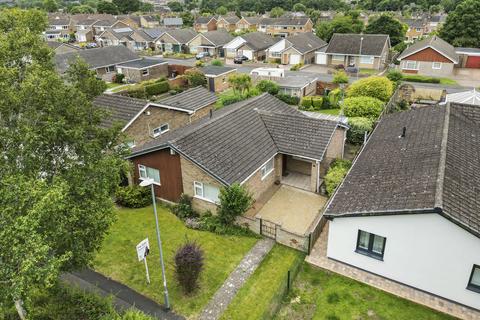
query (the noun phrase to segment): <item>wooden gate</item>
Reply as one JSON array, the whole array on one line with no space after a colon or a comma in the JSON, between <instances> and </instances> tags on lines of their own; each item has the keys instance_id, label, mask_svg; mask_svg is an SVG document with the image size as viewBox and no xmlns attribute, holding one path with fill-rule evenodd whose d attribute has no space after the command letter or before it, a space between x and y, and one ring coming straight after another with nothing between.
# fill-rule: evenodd
<instances>
[{"instance_id":1,"label":"wooden gate","mask_svg":"<svg viewBox=\"0 0 480 320\"><path fill-rule=\"evenodd\" d=\"M273 222L266 220L260 219L260 234L273 239L276 239L276 235L277 225Z\"/></svg>"}]
</instances>

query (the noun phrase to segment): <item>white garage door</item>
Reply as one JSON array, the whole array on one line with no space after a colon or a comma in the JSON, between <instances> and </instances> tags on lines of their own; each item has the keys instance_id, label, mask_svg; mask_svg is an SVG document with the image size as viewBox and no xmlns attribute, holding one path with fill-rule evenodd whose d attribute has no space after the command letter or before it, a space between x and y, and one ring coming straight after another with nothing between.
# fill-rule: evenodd
<instances>
[{"instance_id":1,"label":"white garage door","mask_svg":"<svg viewBox=\"0 0 480 320\"><path fill-rule=\"evenodd\" d=\"M327 57L325 53L317 53L316 56L316 64L326 65L327 63Z\"/></svg>"},{"instance_id":2,"label":"white garage door","mask_svg":"<svg viewBox=\"0 0 480 320\"><path fill-rule=\"evenodd\" d=\"M250 50L243 50L243 55L247 57L250 60L254 59L253 58L253 52Z\"/></svg>"},{"instance_id":3,"label":"white garage door","mask_svg":"<svg viewBox=\"0 0 480 320\"><path fill-rule=\"evenodd\" d=\"M290 57L290 64L296 64L300 63L301 56L297 54L291 54Z\"/></svg>"}]
</instances>

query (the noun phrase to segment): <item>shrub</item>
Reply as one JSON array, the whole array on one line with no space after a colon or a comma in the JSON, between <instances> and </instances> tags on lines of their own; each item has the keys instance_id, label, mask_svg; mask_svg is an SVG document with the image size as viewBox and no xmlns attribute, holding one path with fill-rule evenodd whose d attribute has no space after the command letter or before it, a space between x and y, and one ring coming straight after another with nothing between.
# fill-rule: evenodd
<instances>
[{"instance_id":1,"label":"shrub","mask_svg":"<svg viewBox=\"0 0 480 320\"><path fill-rule=\"evenodd\" d=\"M223 66L223 62L222 61L218 59L215 59L211 61L211 65L214 66Z\"/></svg>"},{"instance_id":2,"label":"shrub","mask_svg":"<svg viewBox=\"0 0 480 320\"><path fill-rule=\"evenodd\" d=\"M403 75L400 71L396 70L389 70L387 74L387 78L392 81L394 82L398 82L398 81L402 80L403 76Z\"/></svg>"},{"instance_id":3,"label":"shrub","mask_svg":"<svg viewBox=\"0 0 480 320\"><path fill-rule=\"evenodd\" d=\"M118 73L114 75L112 79L112 82L121 84L121 82L122 84L125 77L125 75L123 74Z\"/></svg>"},{"instance_id":4,"label":"shrub","mask_svg":"<svg viewBox=\"0 0 480 320\"><path fill-rule=\"evenodd\" d=\"M177 204L173 206L172 211L176 216L183 220L187 218L189 218L197 216L197 215L192 208L191 201L192 203L192 197L186 194L182 194Z\"/></svg>"},{"instance_id":5,"label":"shrub","mask_svg":"<svg viewBox=\"0 0 480 320\"><path fill-rule=\"evenodd\" d=\"M332 82L338 84L345 84L349 82L349 78L345 71L341 70L337 70L334 74Z\"/></svg>"},{"instance_id":6,"label":"shrub","mask_svg":"<svg viewBox=\"0 0 480 320\"><path fill-rule=\"evenodd\" d=\"M403 80L406 81L414 82L427 83L432 83L437 84L441 82L441 79L427 76L415 75L402 75Z\"/></svg>"},{"instance_id":7,"label":"shrub","mask_svg":"<svg viewBox=\"0 0 480 320\"><path fill-rule=\"evenodd\" d=\"M120 205L129 208L139 208L148 206L151 202L150 188L146 188L135 185L131 185L133 186L118 187L115 194L116 202Z\"/></svg>"},{"instance_id":8,"label":"shrub","mask_svg":"<svg viewBox=\"0 0 480 320\"><path fill-rule=\"evenodd\" d=\"M145 91L147 96L149 97L155 95L157 95L168 92L170 88L169 87L169 83L166 81L162 81L164 82L158 82L151 84L145 86Z\"/></svg>"},{"instance_id":9,"label":"shrub","mask_svg":"<svg viewBox=\"0 0 480 320\"><path fill-rule=\"evenodd\" d=\"M307 96L302 98L300 104L300 108L301 110L310 111L317 111L322 109L324 104L323 103L323 97L321 96Z\"/></svg>"},{"instance_id":10,"label":"shrub","mask_svg":"<svg viewBox=\"0 0 480 320\"><path fill-rule=\"evenodd\" d=\"M142 99L146 98L146 94L145 89L143 86L139 86L128 90L126 94L130 97Z\"/></svg>"},{"instance_id":11,"label":"shrub","mask_svg":"<svg viewBox=\"0 0 480 320\"><path fill-rule=\"evenodd\" d=\"M188 241L185 244L178 248L174 258L175 273L178 283L186 294L192 293L198 286L198 280L204 264L204 253L200 246L196 242Z\"/></svg>"},{"instance_id":12,"label":"shrub","mask_svg":"<svg viewBox=\"0 0 480 320\"><path fill-rule=\"evenodd\" d=\"M347 173L351 165L351 161L347 160L343 160L337 159L332 163L325 176L324 180L325 180L326 189L327 195L331 196L335 190L340 184Z\"/></svg>"},{"instance_id":13,"label":"shrub","mask_svg":"<svg viewBox=\"0 0 480 320\"><path fill-rule=\"evenodd\" d=\"M356 97L365 96L375 98L385 102L389 100L389 99L393 93L393 83L386 77L372 76L357 81L350 85L347 91L348 97Z\"/></svg>"},{"instance_id":14,"label":"shrub","mask_svg":"<svg viewBox=\"0 0 480 320\"><path fill-rule=\"evenodd\" d=\"M220 190L220 196L219 194L220 204L218 210L218 215L222 223L226 225L231 225L235 221L236 217L241 215L249 209L253 203L253 198L251 193L238 183L235 183L230 186L225 187Z\"/></svg>"},{"instance_id":15,"label":"shrub","mask_svg":"<svg viewBox=\"0 0 480 320\"><path fill-rule=\"evenodd\" d=\"M185 72L185 76L190 87L205 86L207 82L205 75L202 73L197 69L190 69L186 71Z\"/></svg>"},{"instance_id":16,"label":"shrub","mask_svg":"<svg viewBox=\"0 0 480 320\"><path fill-rule=\"evenodd\" d=\"M300 101L300 98L296 96L292 96L285 94L277 94L277 98L290 105L298 105Z\"/></svg>"},{"instance_id":17,"label":"shrub","mask_svg":"<svg viewBox=\"0 0 480 320\"><path fill-rule=\"evenodd\" d=\"M339 105L340 99L342 95L342 90L339 88L337 88L329 92L328 97L328 101L329 105L328 108L333 108L331 109L339 108Z\"/></svg>"},{"instance_id":18,"label":"shrub","mask_svg":"<svg viewBox=\"0 0 480 320\"><path fill-rule=\"evenodd\" d=\"M300 63L296 64L290 68L290 71L298 71L302 68L304 64L303 63Z\"/></svg>"},{"instance_id":19,"label":"shrub","mask_svg":"<svg viewBox=\"0 0 480 320\"><path fill-rule=\"evenodd\" d=\"M203 67L205 65L203 61L199 60L198 59L195 63L195 66L198 67Z\"/></svg>"},{"instance_id":20,"label":"shrub","mask_svg":"<svg viewBox=\"0 0 480 320\"><path fill-rule=\"evenodd\" d=\"M347 132L347 141L352 144L358 145L363 143L365 131L370 132L373 127L373 122L371 119L363 117L353 117L348 119L348 123L350 128Z\"/></svg>"},{"instance_id":21,"label":"shrub","mask_svg":"<svg viewBox=\"0 0 480 320\"><path fill-rule=\"evenodd\" d=\"M272 81L268 80L260 80L256 86L259 91L263 92L267 92L272 95L276 95L279 91L279 85L276 83Z\"/></svg>"},{"instance_id":22,"label":"shrub","mask_svg":"<svg viewBox=\"0 0 480 320\"><path fill-rule=\"evenodd\" d=\"M346 98L343 103L344 112L345 116L350 117L365 117L369 118L374 119L378 118L381 113L383 109L384 103L376 98L366 97L352 97L350 98Z\"/></svg>"}]
</instances>

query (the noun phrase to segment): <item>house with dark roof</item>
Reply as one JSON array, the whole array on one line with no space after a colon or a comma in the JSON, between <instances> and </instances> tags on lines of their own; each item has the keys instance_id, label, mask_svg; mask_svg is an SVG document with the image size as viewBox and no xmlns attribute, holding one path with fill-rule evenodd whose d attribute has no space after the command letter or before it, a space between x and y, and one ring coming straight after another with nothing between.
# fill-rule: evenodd
<instances>
[{"instance_id":1,"label":"house with dark roof","mask_svg":"<svg viewBox=\"0 0 480 320\"><path fill-rule=\"evenodd\" d=\"M212 92L220 92L227 89L231 86L228 81L228 77L236 73L237 69L235 68L224 66L215 66L209 65L201 68L200 70L205 76L207 80L207 88Z\"/></svg>"},{"instance_id":2,"label":"house with dark roof","mask_svg":"<svg viewBox=\"0 0 480 320\"><path fill-rule=\"evenodd\" d=\"M239 36L235 37L234 39L223 46L223 48L225 51L225 55L227 59L232 59L238 56L246 56L249 60L256 61L261 61L265 60L266 54L266 50L273 45L276 41L274 38L262 32L252 32Z\"/></svg>"},{"instance_id":3,"label":"house with dark roof","mask_svg":"<svg viewBox=\"0 0 480 320\"><path fill-rule=\"evenodd\" d=\"M68 40L72 31L70 24L70 18L67 16L49 16L49 24L46 30L43 34L46 40Z\"/></svg>"},{"instance_id":4,"label":"house with dark roof","mask_svg":"<svg viewBox=\"0 0 480 320\"><path fill-rule=\"evenodd\" d=\"M325 51L321 50L317 52L316 62L320 64L325 64L329 66L335 66L342 65L346 67L364 68L369 69L381 70L386 67L390 48L390 39L388 35L378 34L339 34L335 33L332 37Z\"/></svg>"},{"instance_id":5,"label":"house with dark roof","mask_svg":"<svg viewBox=\"0 0 480 320\"><path fill-rule=\"evenodd\" d=\"M417 42L416 42L405 49L397 58L400 63L399 67L402 72L432 76L452 76L454 68L459 62L459 57L454 47L442 39L437 36L433 36Z\"/></svg>"},{"instance_id":6,"label":"house with dark roof","mask_svg":"<svg viewBox=\"0 0 480 320\"><path fill-rule=\"evenodd\" d=\"M281 39L266 50L268 60L275 61L285 64L299 64L297 63L309 64L315 62L315 52L328 45L327 43L311 32L297 34L297 35Z\"/></svg>"},{"instance_id":7,"label":"house with dark roof","mask_svg":"<svg viewBox=\"0 0 480 320\"><path fill-rule=\"evenodd\" d=\"M480 316L480 107L472 105L449 103L442 106L430 106L387 115L383 117L364 146L346 177L327 205L324 215L328 220L328 231L327 250L324 258L337 264L338 268L356 268L368 273L370 283L394 282L404 292L407 300L423 294L422 303L463 318L476 319Z\"/></svg>"},{"instance_id":8,"label":"house with dark roof","mask_svg":"<svg viewBox=\"0 0 480 320\"><path fill-rule=\"evenodd\" d=\"M129 27L128 25L122 22L117 20L117 19L112 17L112 18L103 19L96 21L93 25L93 29L96 36L101 34L103 32L108 29L113 29L113 28L117 29Z\"/></svg>"},{"instance_id":9,"label":"house with dark roof","mask_svg":"<svg viewBox=\"0 0 480 320\"><path fill-rule=\"evenodd\" d=\"M227 106L189 125L170 132L159 138L133 149L129 158L134 164L134 176L136 183L147 178L156 178L155 193L157 197L171 201L177 201L182 193L193 196L192 205L197 212L216 211L219 192L222 187L238 183L248 188L256 200L287 176L296 177L311 192L318 192L326 169L332 160L342 156L346 129L335 122L310 118L274 97L267 94L262 95Z\"/></svg>"},{"instance_id":10,"label":"house with dark roof","mask_svg":"<svg viewBox=\"0 0 480 320\"><path fill-rule=\"evenodd\" d=\"M262 18L259 23L258 30L272 36L286 37L306 32L313 32L313 23L309 17L304 17L282 16L284 17L272 18Z\"/></svg>"},{"instance_id":11,"label":"house with dark roof","mask_svg":"<svg viewBox=\"0 0 480 320\"><path fill-rule=\"evenodd\" d=\"M217 18L219 17L212 16L208 17L202 16L197 16L195 19L193 27L196 32L204 32L217 30Z\"/></svg>"},{"instance_id":12,"label":"house with dark roof","mask_svg":"<svg viewBox=\"0 0 480 320\"><path fill-rule=\"evenodd\" d=\"M168 62L163 60L156 59L150 58L144 58L140 60L136 60L116 65L116 69L118 74L124 74L126 83L134 83L143 81L168 77Z\"/></svg>"},{"instance_id":13,"label":"house with dark roof","mask_svg":"<svg viewBox=\"0 0 480 320\"><path fill-rule=\"evenodd\" d=\"M188 43L197 35L197 32L191 29L170 29L162 33L159 37L154 40L155 45L160 51L170 53L188 53L189 51Z\"/></svg>"},{"instance_id":14,"label":"house with dark roof","mask_svg":"<svg viewBox=\"0 0 480 320\"><path fill-rule=\"evenodd\" d=\"M224 30L216 30L202 33L198 33L193 39L188 42L189 49L190 53L195 54L201 52L209 52L210 56L215 57L224 57L224 53L223 46L229 42L234 38L230 33Z\"/></svg>"}]
</instances>

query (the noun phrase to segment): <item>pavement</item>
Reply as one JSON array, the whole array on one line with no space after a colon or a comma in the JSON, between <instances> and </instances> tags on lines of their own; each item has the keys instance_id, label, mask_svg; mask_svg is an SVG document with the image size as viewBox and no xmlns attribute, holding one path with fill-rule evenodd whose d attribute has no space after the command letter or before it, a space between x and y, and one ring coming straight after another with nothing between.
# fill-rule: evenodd
<instances>
[{"instance_id":1,"label":"pavement","mask_svg":"<svg viewBox=\"0 0 480 320\"><path fill-rule=\"evenodd\" d=\"M142 295L130 288L124 285L90 269L86 269L78 272L65 273L61 275L61 280L66 283L76 286L86 291L95 293L104 296L114 295L113 303L116 310L120 312L133 308L137 309L157 319L168 320L182 320L186 318L164 309L165 308L149 298Z\"/></svg>"}]
</instances>

